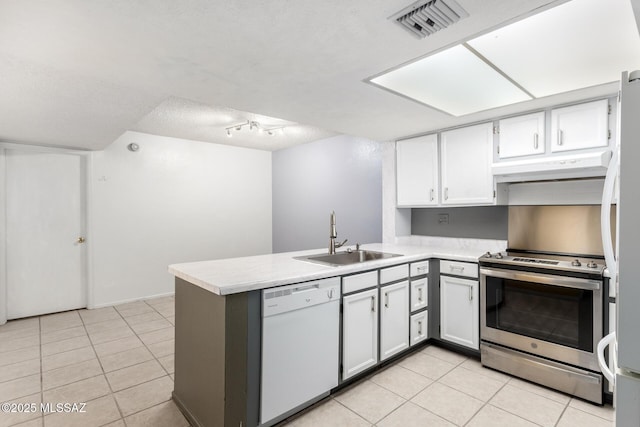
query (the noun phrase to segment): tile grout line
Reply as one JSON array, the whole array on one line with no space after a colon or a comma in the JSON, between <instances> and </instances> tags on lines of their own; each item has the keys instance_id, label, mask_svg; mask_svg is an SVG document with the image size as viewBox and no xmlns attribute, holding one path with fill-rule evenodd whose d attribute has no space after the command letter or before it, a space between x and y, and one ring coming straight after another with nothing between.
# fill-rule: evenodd
<instances>
[{"instance_id":1,"label":"tile grout line","mask_svg":"<svg viewBox=\"0 0 640 427\"><path fill-rule=\"evenodd\" d=\"M118 411L120 418L119 419L124 421L124 417L121 409L116 398L113 390L104 370L104 369L96 351L94 344L90 337L83 318L78 314L84 327L92 347L93 351L95 355L105 380L110 391L110 396L114 402ZM114 307L114 311L116 311L120 316L120 314ZM114 422L119 420L115 420Z\"/></svg>"},{"instance_id":2,"label":"tile grout line","mask_svg":"<svg viewBox=\"0 0 640 427\"><path fill-rule=\"evenodd\" d=\"M482 406L474 413L464 425L467 426L489 403L508 383L508 381L504 383L503 383L501 387L488 399L484 402ZM487 378L489 377L484 377ZM516 414L511 414L514 415ZM521 418L523 417L518 417Z\"/></svg>"},{"instance_id":3,"label":"tile grout line","mask_svg":"<svg viewBox=\"0 0 640 427\"><path fill-rule=\"evenodd\" d=\"M38 318L39 340L40 348L39 347L40 361L40 400L41 404L44 403L44 379L43 362L42 339L42 318L40 315ZM40 407L40 418L44 427L44 414Z\"/></svg>"},{"instance_id":4,"label":"tile grout line","mask_svg":"<svg viewBox=\"0 0 640 427\"><path fill-rule=\"evenodd\" d=\"M555 426L557 426L565 413L570 404L571 400L570 398L569 400L565 405L565 406L562 411L560 415L556 421L554 425Z\"/></svg>"}]
</instances>

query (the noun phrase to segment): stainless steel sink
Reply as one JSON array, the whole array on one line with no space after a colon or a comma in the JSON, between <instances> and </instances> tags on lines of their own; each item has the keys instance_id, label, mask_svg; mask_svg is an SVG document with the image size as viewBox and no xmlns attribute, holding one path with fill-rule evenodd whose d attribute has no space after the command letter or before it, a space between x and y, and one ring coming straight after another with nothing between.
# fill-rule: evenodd
<instances>
[{"instance_id":1,"label":"stainless steel sink","mask_svg":"<svg viewBox=\"0 0 640 427\"><path fill-rule=\"evenodd\" d=\"M322 254L294 257L294 259L333 266L337 266L348 265L383 259L400 256L399 254L388 253L364 250L353 250L331 254Z\"/></svg>"}]
</instances>

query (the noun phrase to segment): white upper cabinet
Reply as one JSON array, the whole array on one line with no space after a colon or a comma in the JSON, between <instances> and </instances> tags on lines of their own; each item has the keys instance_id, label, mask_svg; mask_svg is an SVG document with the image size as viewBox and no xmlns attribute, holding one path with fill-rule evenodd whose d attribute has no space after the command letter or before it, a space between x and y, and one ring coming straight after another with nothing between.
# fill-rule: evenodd
<instances>
[{"instance_id":1,"label":"white upper cabinet","mask_svg":"<svg viewBox=\"0 0 640 427\"><path fill-rule=\"evenodd\" d=\"M437 135L434 134L396 142L397 194L397 206L421 206L438 205L439 201L438 176L438 154Z\"/></svg>"},{"instance_id":2,"label":"white upper cabinet","mask_svg":"<svg viewBox=\"0 0 640 427\"><path fill-rule=\"evenodd\" d=\"M449 205L493 204L494 200L494 182L491 169L493 150L493 127L492 122L443 132L441 136L442 197L442 204Z\"/></svg>"},{"instance_id":3,"label":"white upper cabinet","mask_svg":"<svg viewBox=\"0 0 640 427\"><path fill-rule=\"evenodd\" d=\"M600 100L598 101L551 110L551 152L558 152L599 147L606 147L608 144L608 100Z\"/></svg>"},{"instance_id":4,"label":"white upper cabinet","mask_svg":"<svg viewBox=\"0 0 640 427\"><path fill-rule=\"evenodd\" d=\"M545 151L545 112L531 114L505 119L499 121L499 158L502 159L523 156L538 154L543 154Z\"/></svg>"}]
</instances>

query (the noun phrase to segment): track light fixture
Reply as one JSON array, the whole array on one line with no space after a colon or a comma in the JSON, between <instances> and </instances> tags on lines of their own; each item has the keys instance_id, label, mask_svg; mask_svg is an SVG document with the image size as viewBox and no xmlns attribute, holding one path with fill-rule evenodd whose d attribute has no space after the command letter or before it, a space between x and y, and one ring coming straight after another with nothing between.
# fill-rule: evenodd
<instances>
[{"instance_id":1,"label":"track light fixture","mask_svg":"<svg viewBox=\"0 0 640 427\"><path fill-rule=\"evenodd\" d=\"M243 128L248 127L249 131L255 130L261 133L265 133L270 136L276 135L276 131L280 131L282 132L285 126L276 127L270 128L265 127L257 121L253 120L248 120L245 122L241 123L225 128L226 133L228 137L232 137L233 133L241 131Z\"/></svg>"}]
</instances>

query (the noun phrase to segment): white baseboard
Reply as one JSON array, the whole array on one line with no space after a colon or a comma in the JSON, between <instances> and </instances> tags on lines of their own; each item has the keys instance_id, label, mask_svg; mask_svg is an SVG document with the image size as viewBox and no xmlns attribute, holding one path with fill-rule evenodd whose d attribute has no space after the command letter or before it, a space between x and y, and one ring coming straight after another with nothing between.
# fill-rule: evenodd
<instances>
[{"instance_id":1,"label":"white baseboard","mask_svg":"<svg viewBox=\"0 0 640 427\"><path fill-rule=\"evenodd\" d=\"M169 296L173 296L176 292L167 292L169 293L158 294L142 297L134 298L103 303L95 304L93 308L100 308L118 305L134 302L165 297Z\"/></svg>"}]
</instances>

